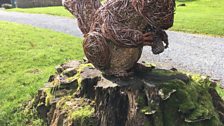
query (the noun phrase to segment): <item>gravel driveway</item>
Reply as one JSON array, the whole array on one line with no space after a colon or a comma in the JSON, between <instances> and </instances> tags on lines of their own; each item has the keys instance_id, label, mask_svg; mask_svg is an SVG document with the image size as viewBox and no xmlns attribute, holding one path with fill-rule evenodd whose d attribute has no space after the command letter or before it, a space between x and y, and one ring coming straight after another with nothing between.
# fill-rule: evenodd
<instances>
[{"instance_id":1,"label":"gravel driveway","mask_svg":"<svg viewBox=\"0 0 224 126\"><path fill-rule=\"evenodd\" d=\"M23 24L27 24L38 27L50 29L55 31L62 32L75 36L77 36L81 37L82 35L81 31L77 28L77 24L76 20L69 18L64 17L47 15L43 14L30 14L14 12L9 12L2 10L0 10L0 20L10 21L11 22L15 22Z\"/></svg>"},{"instance_id":2,"label":"gravel driveway","mask_svg":"<svg viewBox=\"0 0 224 126\"><path fill-rule=\"evenodd\" d=\"M145 47L143 53L141 60L145 60L149 62L157 64L158 67L171 69L170 68L174 67L180 70L193 72L194 73L200 73L204 75L208 75L215 79L220 79L224 86L224 38L211 37L200 35L189 34L185 33L168 31L170 44L169 48L163 53L159 55L152 55L150 47ZM80 30L78 29L76 21L74 19L63 17L53 16L42 14L29 14L13 12L7 12L0 9L0 20L2 20L32 25L38 27L50 29L55 31L62 32L75 36L82 37Z\"/></svg>"},{"instance_id":3,"label":"gravel driveway","mask_svg":"<svg viewBox=\"0 0 224 126\"><path fill-rule=\"evenodd\" d=\"M223 86L224 84L224 38L217 38L199 35L189 34L178 32L176 32L168 31L169 39L170 43L169 48L159 55L153 55L151 52L151 48L148 47L144 48L142 59L155 63L159 66L164 68L168 68L169 69L174 67L181 70L185 71L189 71L195 73L200 73L204 75L208 75L212 77L214 79L221 79Z\"/></svg>"}]
</instances>

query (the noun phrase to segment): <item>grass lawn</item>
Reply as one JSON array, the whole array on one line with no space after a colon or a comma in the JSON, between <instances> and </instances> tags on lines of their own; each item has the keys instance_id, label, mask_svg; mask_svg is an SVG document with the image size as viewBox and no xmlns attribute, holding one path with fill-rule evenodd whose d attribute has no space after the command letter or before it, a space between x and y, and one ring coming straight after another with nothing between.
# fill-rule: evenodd
<instances>
[{"instance_id":1,"label":"grass lawn","mask_svg":"<svg viewBox=\"0 0 224 126\"><path fill-rule=\"evenodd\" d=\"M80 59L83 57L83 53L81 43L82 39L73 37L62 33L55 32L48 30L37 28L32 27L27 25L22 25L14 23L11 23L0 21L0 74L0 126L4 126L8 125L15 126L25 126L25 122L28 120L32 120L30 115L25 115L19 111L20 107L24 101L30 100L37 92L38 89L43 86L44 83L47 82L48 77L55 72L54 67L59 64L63 63L71 59ZM32 125L34 126L38 125L38 119L36 123L35 120Z\"/></svg>"},{"instance_id":2,"label":"grass lawn","mask_svg":"<svg viewBox=\"0 0 224 126\"><path fill-rule=\"evenodd\" d=\"M22 12L28 13L41 14L46 14L58 16L73 17L74 17L71 13L67 11L64 7L60 6L56 6L52 7L44 7L28 8L19 8L7 9L7 11L11 11Z\"/></svg>"},{"instance_id":3,"label":"grass lawn","mask_svg":"<svg viewBox=\"0 0 224 126\"><path fill-rule=\"evenodd\" d=\"M181 1L188 1L186 2L177 2L177 6L178 5L181 3L185 3L187 5L185 6L178 6L176 7L176 11L174 27L171 30L187 32L194 33L205 34L219 36L224 36L224 5L224 0L217 0L211 1L213 0L178 0ZM43 8L38 8L20 9L22 8L9 9L9 11L17 11L21 12L47 14L62 16L72 17L72 15L62 7L45 7Z\"/></svg>"},{"instance_id":4,"label":"grass lawn","mask_svg":"<svg viewBox=\"0 0 224 126\"><path fill-rule=\"evenodd\" d=\"M192 2L177 2L177 4L184 3L187 5L185 7L179 6L180 7L177 6L176 11L174 27L171 30L181 31L194 33L207 34L211 35L224 36L224 0L192 0ZM181 0L183 1L185 0Z\"/></svg>"}]
</instances>

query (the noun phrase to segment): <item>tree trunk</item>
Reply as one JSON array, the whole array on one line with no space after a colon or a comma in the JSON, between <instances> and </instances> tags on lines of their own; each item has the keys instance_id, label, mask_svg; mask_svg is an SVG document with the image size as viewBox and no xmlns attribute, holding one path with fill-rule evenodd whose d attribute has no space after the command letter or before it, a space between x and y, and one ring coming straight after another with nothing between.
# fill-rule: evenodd
<instances>
[{"instance_id":1,"label":"tree trunk","mask_svg":"<svg viewBox=\"0 0 224 126\"><path fill-rule=\"evenodd\" d=\"M126 78L107 77L103 76L101 72L97 70L90 64L86 64L75 61L57 66L57 74L50 77L49 81L44 88L40 89L33 103L33 107L37 109L39 115L46 121L48 125L55 126L222 126L224 122L224 103L216 91L213 83L208 78L204 78L196 75L187 75L177 71L158 69L151 67L142 66L140 70L136 70L134 75Z\"/></svg>"}]
</instances>

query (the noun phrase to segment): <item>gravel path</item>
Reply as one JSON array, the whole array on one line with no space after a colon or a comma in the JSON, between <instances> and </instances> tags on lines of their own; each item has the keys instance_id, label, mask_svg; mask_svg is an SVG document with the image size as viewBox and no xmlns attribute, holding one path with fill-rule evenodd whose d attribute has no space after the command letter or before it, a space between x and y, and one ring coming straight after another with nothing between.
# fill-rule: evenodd
<instances>
[{"instance_id":1,"label":"gravel path","mask_svg":"<svg viewBox=\"0 0 224 126\"><path fill-rule=\"evenodd\" d=\"M153 55L151 52L151 48L148 47L144 48L142 59L152 62L163 68L172 68L174 67L181 70L185 71L189 71L195 73L200 73L204 75L208 75L212 77L214 79L221 79L223 85L224 87L224 38L217 38L199 35L189 34L169 31L168 33L169 37L170 44L168 49L165 50L163 54L157 55Z\"/></svg>"},{"instance_id":2,"label":"gravel path","mask_svg":"<svg viewBox=\"0 0 224 126\"><path fill-rule=\"evenodd\" d=\"M81 31L77 28L77 22L73 19L64 17L47 15L45 14L30 14L14 12L9 12L2 10L0 10L0 20L10 21L11 22L15 22L23 24L27 24L38 27L50 29L55 31L62 32L75 36L77 36L81 37L82 35Z\"/></svg>"},{"instance_id":3,"label":"gravel path","mask_svg":"<svg viewBox=\"0 0 224 126\"><path fill-rule=\"evenodd\" d=\"M141 60L145 60L149 62L154 63L158 66L162 68L170 68L174 67L180 70L193 72L194 73L199 73L210 76L215 79L220 79L224 85L224 38L208 37L208 36L189 34L185 33L175 32L168 31L170 44L169 48L163 53L159 55L152 55L150 47L145 47L143 53ZM75 36L82 37L80 30L78 29L76 21L74 19L62 17L46 15L44 14L29 14L13 12L7 12L0 9L0 20L2 20L32 25L38 27L45 28L61 32Z\"/></svg>"}]
</instances>

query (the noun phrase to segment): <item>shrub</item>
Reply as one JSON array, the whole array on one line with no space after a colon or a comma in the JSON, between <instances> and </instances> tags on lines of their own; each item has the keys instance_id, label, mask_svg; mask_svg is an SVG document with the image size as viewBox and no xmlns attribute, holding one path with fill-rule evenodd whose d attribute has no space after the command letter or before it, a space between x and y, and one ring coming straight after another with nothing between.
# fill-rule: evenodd
<instances>
[{"instance_id":1,"label":"shrub","mask_svg":"<svg viewBox=\"0 0 224 126\"><path fill-rule=\"evenodd\" d=\"M10 9L13 8L12 4L2 4L2 7L6 9Z\"/></svg>"}]
</instances>

